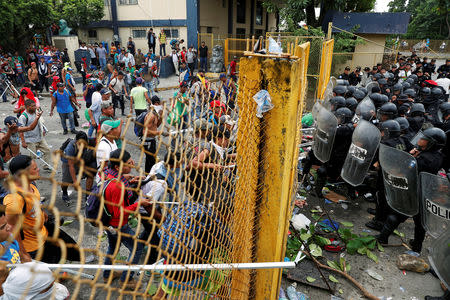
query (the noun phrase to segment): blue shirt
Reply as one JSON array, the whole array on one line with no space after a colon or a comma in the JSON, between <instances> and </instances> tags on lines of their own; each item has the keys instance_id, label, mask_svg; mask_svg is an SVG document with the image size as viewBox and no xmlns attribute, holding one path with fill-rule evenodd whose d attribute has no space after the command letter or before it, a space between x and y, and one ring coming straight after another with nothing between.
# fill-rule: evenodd
<instances>
[{"instance_id":1,"label":"blue shirt","mask_svg":"<svg viewBox=\"0 0 450 300\"><path fill-rule=\"evenodd\" d=\"M77 156L76 141L75 139L69 142L64 150L64 154L69 157L73 157ZM68 161L68 159L62 156L61 157L61 161L65 163L69 162Z\"/></svg>"},{"instance_id":2,"label":"blue shirt","mask_svg":"<svg viewBox=\"0 0 450 300\"><path fill-rule=\"evenodd\" d=\"M74 110L72 106L71 105L69 94L65 89L63 94L60 94L58 91L54 92L53 97L57 98L56 99L56 103L57 111L59 113L72 113Z\"/></svg>"},{"instance_id":3,"label":"blue shirt","mask_svg":"<svg viewBox=\"0 0 450 300\"><path fill-rule=\"evenodd\" d=\"M5 241L0 244L5 247L6 250L4 254L0 258L1 261L5 261L10 263L13 264L17 264L21 263L20 259L19 250L19 245L18 243L15 239L12 245L9 241Z\"/></svg>"}]
</instances>

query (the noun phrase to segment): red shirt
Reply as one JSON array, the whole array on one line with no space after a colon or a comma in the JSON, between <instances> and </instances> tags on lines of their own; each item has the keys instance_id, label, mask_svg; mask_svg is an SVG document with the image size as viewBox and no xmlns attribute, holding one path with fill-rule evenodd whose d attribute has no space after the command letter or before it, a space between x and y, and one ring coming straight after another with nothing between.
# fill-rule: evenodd
<instances>
[{"instance_id":1,"label":"red shirt","mask_svg":"<svg viewBox=\"0 0 450 300\"><path fill-rule=\"evenodd\" d=\"M23 90L27 91L27 94L25 95L27 99L30 99L36 102L35 99L35 97L33 93L30 88L25 87L23 88L22 88L20 92L24 91ZM20 94L19 99L17 104L17 108L18 108L25 105L25 99L22 94L21 96ZM22 112L26 109L24 108L20 111Z\"/></svg>"},{"instance_id":2,"label":"red shirt","mask_svg":"<svg viewBox=\"0 0 450 300\"><path fill-rule=\"evenodd\" d=\"M237 63L235 61L231 61L230 64L230 75L235 75L236 73L236 67Z\"/></svg>"},{"instance_id":3,"label":"red shirt","mask_svg":"<svg viewBox=\"0 0 450 300\"><path fill-rule=\"evenodd\" d=\"M120 228L127 224L129 215L130 213L135 212L138 207L139 202L130 205L126 205L128 201L124 201L127 196L127 190L125 190L125 186L118 179L111 182L107 187L105 191L105 200L109 203L113 203L118 205L106 204L108 212L112 215L110 222L111 226ZM106 177L106 179L111 179L116 178L109 174ZM121 215L123 216L121 223ZM122 188L124 189L122 192Z\"/></svg>"},{"instance_id":4,"label":"red shirt","mask_svg":"<svg viewBox=\"0 0 450 300\"><path fill-rule=\"evenodd\" d=\"M186 62L186 51L181 51L181 60L185 62Z\"/></svg>"}]
</instances>

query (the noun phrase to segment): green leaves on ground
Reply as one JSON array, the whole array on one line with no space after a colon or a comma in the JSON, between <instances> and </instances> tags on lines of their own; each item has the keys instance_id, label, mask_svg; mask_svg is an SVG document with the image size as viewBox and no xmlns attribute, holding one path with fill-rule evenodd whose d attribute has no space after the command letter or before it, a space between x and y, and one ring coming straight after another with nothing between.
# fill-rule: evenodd
<instances>
[{"instance_id":1,"label":"green leaves on ground","mask_svg":"<svg viewBox=\"0 0 450 300\"><path fill-rule=\"evenodd\" d=\"M315 244L310 244L309 247L310 252L312 256L317 257L322 256L322 252L323 254L321 247Z\"/></svg>"},{"instance_id":2,"label":"green leaves on ground","mask_svg":"<svg viewBox=\"0 0 450 300\"><path fill-rule=\"evenodd\" d=\"M351 267L349 263L347 263L343 257L340 257L338 262L328 260L327 262L328 266L329 266L332 268L346 273L350 271L351 269Z\"/></svg>"},{"instance_id":3,"label":"green leaves on ground","mask_svg":"<svg viewBox=\"0 0 450 300\"><path fill-rule=\"evenodd\" d=\"M403 239L404 237L405 239L405 234L404 233L397 231L399 230L394 230L394 232L392 232Z\"/></svg>"},{"instance_id":4,"label":"green leaves on ground","mask_svg":"<svg viewBox=\"0 0 450 300\"><path fill-rule=\"evenodd\" d=\"M307 276L306 280L310 283L314 282L317 280L315 278L308 276Z\"/></svg>"},{"instance_id":5,"label":"green leaves on ground","mask_svg":"<svg viewBox=\"0 0 450 300\"><path fill-rule=\"evenodd\" d=\"M340 223L340 224L346 227L353 227L354 226L353 223L344 221L338 223Z\"/></svg>"},{"instance_id":6,"label":"green leaves on ground","mask_svg":"<svg viewBox=\"0 0 450 300\"><path fill-rule=\"evenodd\" d=\"M378 258L374 253L367 249L366 252L367 257L369 257L371 259L376 263L378 263Z\"/></svg>"},{"instance_id":7,"label":"green leaves on ground","mask_svg":"<svg viewBox=\"0 0 450 300\"><path fill-rule=\"evenodd\" d=\"M331 281L335 283L339 283L339 282L333 275L329 275L330 282Z\"/></svg>"}]
</instances>

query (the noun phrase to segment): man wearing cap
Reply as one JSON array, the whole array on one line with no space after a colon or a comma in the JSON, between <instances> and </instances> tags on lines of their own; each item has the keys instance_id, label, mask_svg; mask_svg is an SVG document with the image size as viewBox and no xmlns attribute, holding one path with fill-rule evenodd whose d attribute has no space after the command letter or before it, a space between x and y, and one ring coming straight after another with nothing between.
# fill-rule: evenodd
<instances>
[{"instance_id":1,"label":"man wearing cap","mask_svg":"<svg viewBox=\"0 0 450 300\"><path fill-rule=\"evenodd\" d=\"M103 168L107 165L102 166L102 163L109 161L110 153L118 148L115 139L119 138L121 133L121 120L108 120L102 123L101 130L104 135L101 139L97 147L96 156L97 168ZM97 176L97 182L101 179Z\"/></svg>"},{"instance_id":2,"label":"man wearing cap","mask_svg":"<svg viewBox=\"0 0 450 300\"><path fill-rule=\"evenodd\" d=\"M142 78L138 77L136 80L136 84L137 86L133 88L130 92L130 114L134 113L133 112L133 106L134 104L134 109L136 113L136 117L147 110L147 103L151 105L151 101L148 95L148 90L142 86L143 82Z\"/></svg>"},{"instance_id":3,"label":"man wearing cap","mask_svg":"<svg viewBox=\"0 0 450 300\"><path fill-rule=\"evenodd\" d=\"M71 96L76 97L75 81L74 80L73 76L73 72L72 68L68 67L67 69L67 73L65 75L65 81L66 87L69 92Z\"/></svg>"},{"instance_id":4,"label":"man wearing cap","mask_svg":"<svg viewBox=\"0 0 450 300\"><path fill-rule=\"evenodd\" d=\"M361 70L361 67L358 66L351 74L350 72L349 79L349 84L353 86L355 86L359 83L361 82L361 78L360 74Z\"/></svg>"},{"instance_id":5,"label":"man wearing cap","mask_svg":"<svg viewBox=\"0 0 450 300\"><path fill-rule=\"evenodd\" d=\"M50 116L53 116L53 111L56 105L58 113L60 117L64 136L68 133L66 122L67 118L69 121L69 125L71 133L76 134L77 132L75 129L74 114L73 116L74 109L71 104L74 100L74 97L70 95L68 91L64 87L64 83L58 83L58 87L57 91L53 93L52 98L51 96L52 102ZM75 104L80 107L82 106L78 103Z\"/></svg>"},{"instance_id":6,"label":"man wearing cap","mask_svg":"<svg viewBox=\"0 0 450 300\"><path fill-rule=\"evenodd\" d=\"M106 57L107 53L105 48L104 48L102 43L100 43L96 50L96 54L97 53L100 66L101 69L104 70L106 66Z\"/></svg>"},{"instance_id":7,"label":"man wearing cap","mask_svg":"<svg viewBox=\"0 0 450 300\"><path fill-rule=\"evenodd\" d=\"M339 79L348 80L349 80L349 77L350 67L346 66L344 70L344 74L343 72L339 77Z\"/></svg>"},{"instance_id":8,"label":"man wearing cap","mask_svg":"<svg viewBox=\"0 0 450 300\"><path fill-rule=\"evenodd\" d=\"M117 120L114 115L114 110L112 102L109 100L105 100L107 101L102 101L101 106L101 114L99 118L99 121L98 130L101 130L101 126L104 122L108 120L113 120L111 121ZM122 140L120 139L116 139L116 144L119 149L120 149L122 144ZM123 123L121 119L122 124L120 125L122 126Z\"/></svg>"}]
</instances>

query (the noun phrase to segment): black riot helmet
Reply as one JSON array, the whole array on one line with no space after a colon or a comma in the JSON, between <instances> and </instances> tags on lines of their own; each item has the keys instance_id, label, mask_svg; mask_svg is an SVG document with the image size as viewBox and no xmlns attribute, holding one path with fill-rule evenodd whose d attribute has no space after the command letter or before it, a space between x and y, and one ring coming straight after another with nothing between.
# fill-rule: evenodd
<instances>
[{"instance_id":1,"label":"black riot helmet","mask_svg":"<svg viewBox=\"0 0 450 300\"><path fill-rule=\"evenodd\" d=\"M406 82L410 84L410 86L413 86L414 84L415 83L413 78L409 77L406 79Z\"/></svg>"},{"instance_id":2,"label":"black riot helmet","mask_svg":"<svg viewBox=\"0 0 450 300\"><path fill-rule=\"evenodd\" d=\"M411 117L420 116L424 116L425 113L425 109L423 104L421 103L414 103L411 108L410 113L409 113Z\"/></svg>"},{"instance_id":3,"label":"black riot helmet","mask_svg":"<svg viewBox=\"0 0 450 300\"><path fill-rule=\"evenodd\" d=\"M334 88L333 89L333 93L337 94L335 95L338 96L344 96L347 90L346 86L340 85L339 85Z\"/></svg>"},{"instance_id":4,"label":"black riot helmet","mask_svg":"<svg viewBox=\"0 0 450 300\"><path fill-rule=\"evenodd\" d=\"M389 97L387 95L383 94L381 94L382 101L385 103L387 103L389 101Z\"/></svg>"},{"instance_id":5,"label":"black riot helmet","mask_svg":"<svg viewBox=\"0 0 450 300\"><path fill-rule=\"evenodd\" d=\"M442 98L444 93L443 94L443 90L439 87L435 87L431 89L431 93L432 97L436 99L440 99Z\"/></svg>"},{"instance_id":6,"label":"black riot helmet","mask_svg":"<svg viewBox=\"0 0 450 300\"><path fill-rule=\"evenodd\" d=\"M369 97L373 102L376 108L378 108L382 106L386 102L384 98L380 93L372 93Z\"/></svg>"},{"instance_id":7,"label":"black riot helmet","mask_svg":"<svg viewBox=\"0 0 450 300\"><path fill-rule=\"evenodd\" d=\"M427 96L431 95L431 89L428 87L422 87L419 92L419 95L422 96Z\"/></svg>"},{"instance_id":8,"label":"black riot helmet","mask_svg":"<svg viewBox=\"0 0 450 300\"><path fill-rule=\"evenodd\" d=\"M364 87L358 87L358 90L364 93L364 95L365 97L368 93L367 89Z\"/></svg>"},{"instance_id":9,"label":"black riot helmet","mask_svg":"<svg viewBox=\"0 0 450 300\"><path fill-rule=\"evenodd\" d=\"M408 78L412 79L413 81L413 83L417 83L418 81L418 76L415 74L411 74Z\"/></svg>"},{"instance_id":10,"label":"black riot helmet","mask_svg":"<svg viewBox=\"0 0 450 300\"><path fill-rule=\"evenodd\" d=\"M382 134L382 140L398 137L400 136L401 130L400 124L397 121L393 120L388 120L381 123L380 124L379 129Z\"/></svg>"},{"instance_id":11,"label":"black riot helmet","mask_svg":"<svg viewBox=\"0 0 450 300\"><path fill-rule=\"evenodd\" d=\"M341 107L335 111L335 115L338 120L338 124L346 124L351 122L353 117L353 112L349 109L345 107Z\"/></svg>"},{"instance_id":12,"label":"black riot helmet","mask_svg":"<svg viewBox=\"0 0 450 300\"><path fill-rule=\"evenodd\" d=\"M410 83L406 82L405 80L402 84L403 90L405 90L411 87Z\"/></svg>"},{"instance_id":13,"label":"black riot helmet","mask_svg":"<svg viewBox=\"0 0 450 300\"><path fill-rule=\"evenodd\" d=\"M355 92L356 88L355 86L347 86L347 91L345 95L347 97L352 97L353 93Z\"/></svg>"},{"instance_id":14,"label":"black riot helmet","mask_svg":"<svg viewBox=\"0 0 450 300\"><path fill-rule=\"evenodd\" d=\"M377 116L381 121L385 121L390 119L394 119L397 115L397 108L395 104L389 102L384 104L383 104L378 111Z\"/></svg>"},{"instance_id":15,"label":"black riot helmet","mask_svg":"<svg viewBox=\"0 0 450 300\"><path fill-rule=\"evenodd\" d=\"M350 97L345 100L346 104L346 107L350 109L353 112L355 112L355 110L358 104L358 102L354 97Z\"/></svg>"},{"instance_id":16,"label":"black riot helmet","mask_svg":"<svg viewBox=\"0 0 450 300\"><path fill-rule=\"evenodd\" d=\"M448 117L446 116L450 115L450 102L444 102L444 103L440 105L440 109L442 113L443 118Z\"/></svg>"},{"instance_id":17,"label":"black riot helmet","mask_svg":"<svg viewBox=\"0 0 450 300\"><path fill-rule=\"evenodd\" d=\"M398 117L393 120L397 121L399 123L401 131L404 132L409 128L409 122L406 118L402 117Z\"/></svg>"},{"instance_id":18,"label":"black riot helmet","mask_svg":"<svg viewBox=\"0 0 450 300\"><path fill-rule=\"evenodd\" d=\"M405 90L404 91L403 93L411 97L411 98L415 98L416 97L416 93L414 89L410 88Z\"/></svg>"},{"instance_id":19,"label":"black riot helmet","mask_svg":"<svg viewBox=\"0 0 450 300\"><path fill-rule=\"evenodd\" d=\"M401 83L397 83L393 85L392 89L394 93L396 92L400 92L401 94L403 87Z\"/></svg>"},{"instance_id":20,"label":"black riot helmet","mask_svg":"<svg viewBox=\"0 0 450 300\"><path fill-rule=\"evenodd\" d=\"M387 82L386 78L382 78L377 81L380 85L387 85L388 82Z\"/></svg>"},{"instance_id":21,"label":"black riot helmet","mask_svg":"<svg viewBox=\"0 0 450 300\"><path fill-rule=\"evenodd\" d=\"M349 86L349 84L348 80L342 79L337 79L336 81L337 85Z\"/></svg>"},{"instance_id":22,"label":"black riot helmet","mask_svg":"<svg viewBox=\"0 0 450 300\"><path fill-rule=\"evenodd\" d=\"M419 150L423 151L430 150L438 150L444 147L446 143L447 138L445 133L442 129L434 127L427 129L423 131L423 137L419 138L427 141L429 141L428 142L425 148L421 146Z\"/></svg>"},{"instance_id":23,"label":"black riot helmet","mask_svg":"<svg viewBox=\"0 0 450 300\"><path fill-rule=\"evenodd\" d=\"M404 103L400 105L397 110L398 112L398 116L406 116L408 113L411 107L409 103Z\"/></svg>"},{"instance_id":24,"label":"black riot helmet","mask_svg":"<svg viewBox=\"0 0 450 300\"><path fill-rule=\"evenodd\" d=\"M383 78L383 75L379 73L377 73L373 75L373 79L377 80L377 81L382 78Z\"/></svg>"},{"instance_id":25,"label":"black riot helmet","mask_svg":"<svg viewBox=\"0 0 450 300\"><path fill-rule=\"evenodd\" d=\"M334 111L335 111L340 108L345 107L346 104L345 99L345 98L341 96L337 96L330 99L331 106L331 110Z\"/></svg>"},{"instance_id":26,"label":"black riot helmet","mask_svg":"<svg viewBox=\"0 0 450 300\"><path fill-rule=\"evenodd\" d=\"M358 102L362 100L363 100L366 95L362 90L358 89L357 89L353 92L353 96Z\"/></svg>"}]
</instances>

